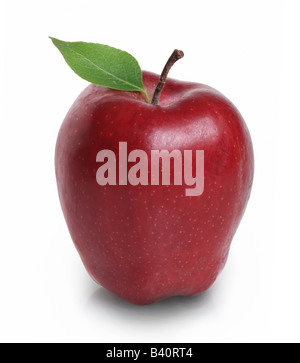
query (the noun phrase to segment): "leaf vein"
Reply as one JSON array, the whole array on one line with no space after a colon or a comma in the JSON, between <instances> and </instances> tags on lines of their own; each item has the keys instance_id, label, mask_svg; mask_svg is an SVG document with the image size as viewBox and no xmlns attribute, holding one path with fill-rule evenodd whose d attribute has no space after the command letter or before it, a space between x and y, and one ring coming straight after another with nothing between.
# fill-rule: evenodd
<instances>
[{"instance_id":1,"label":"leaf vein","mask_svg":"<svg viewBox=\"0 0 300 363\"><path fill-rule=\"evenodd\" d=\"M133 84L125 80L118 77L114 74L105 70L95 63L89 59L79 52L74 50L74 49L69 48L70 51L81 57L87 62L91 64L95 68L112 77L116 79L122 83L126 84L134 88L143 92L144 92L144 89Z\"/></svg>"}]
</instances>

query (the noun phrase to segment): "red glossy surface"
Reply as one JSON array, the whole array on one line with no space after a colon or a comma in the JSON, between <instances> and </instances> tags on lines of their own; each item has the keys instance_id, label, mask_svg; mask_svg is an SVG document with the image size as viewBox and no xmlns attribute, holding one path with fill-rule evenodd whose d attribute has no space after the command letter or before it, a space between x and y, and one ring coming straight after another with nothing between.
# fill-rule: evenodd
<instances>
[{"instance_id":1,"label":"red glossy surface","mask_svg":"<svg viewBox=\"0 0 300 363\"><path fill-rule=\"evenodd\" d=\"M63 212L72 238L86 268L94 280L113 293L128 301L138 304L146 304L175 295L191 296L200 293L210 287L225 264L232 239L241 219L250 194L253 176L253 153L251 141L247 128L239 112L222 94L207 86L168 79L162 93L159 107L145 103L142 94L110 90L96 85L90 85L82 92L69 111L61 127L57 140L55 160L58 189ZM204 192L201 196L187 197L184 192L186 186L140 186L99 186L96 181L96 172L99 166L96 160L97 152L103 149L110 149L118 155L119 141L127 141L129 152L134 149L143 149L150 155L150 150L204 150L205 163ZM144 71L142 79L151 99L159 76Z\"/></svg>"}]
</instances>

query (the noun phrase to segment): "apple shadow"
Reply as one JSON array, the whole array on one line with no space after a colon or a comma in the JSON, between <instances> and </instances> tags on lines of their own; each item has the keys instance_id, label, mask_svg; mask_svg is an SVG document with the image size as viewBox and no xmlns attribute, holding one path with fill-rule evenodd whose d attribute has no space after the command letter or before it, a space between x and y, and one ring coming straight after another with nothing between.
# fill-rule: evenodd
<instances>
[{"instance_id":1,"label":"apple shadow","mask_svg":"<svg viewBox=\"0 0 300 363\"><path fill-rule=\"evenodd\" d=\"M87 309L95 311L96 315L102 315L104 311L106 316L108 314L126 323L132 323L135 321L142 324L148 323L154 325L173 320L175 316L177 319L186 318L194 319L195 314L205 315L215 309L214 298L215 286L212 286L211 288L199 295L191 297L177 296L172 297L147 305L135 305L121 299L108 291L102 287L98 287L90 296L87 302L86 307Z\"/></svg>"}]
</instances>

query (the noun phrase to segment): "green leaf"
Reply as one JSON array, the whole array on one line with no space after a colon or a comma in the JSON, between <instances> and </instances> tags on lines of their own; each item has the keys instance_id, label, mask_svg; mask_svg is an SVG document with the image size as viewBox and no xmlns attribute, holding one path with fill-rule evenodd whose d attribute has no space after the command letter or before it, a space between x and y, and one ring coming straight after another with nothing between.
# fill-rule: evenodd
<instances>
[{"instance_id":1,"label":"green leaf","mask_svg":"<svg viewBox=\"0 0 300 363\"><path fill-rule=\"evenodd\" d=\"M79 42L66 42L50 37L52 41L62 54L65 60L75 73L84 79L92 83L114 89L126 91L139 91L144 92L148 101L147 94L142 82L142 71L136 59L128 53L124 51L105 45L93 43Z\"/></svg>"}]
</instances>

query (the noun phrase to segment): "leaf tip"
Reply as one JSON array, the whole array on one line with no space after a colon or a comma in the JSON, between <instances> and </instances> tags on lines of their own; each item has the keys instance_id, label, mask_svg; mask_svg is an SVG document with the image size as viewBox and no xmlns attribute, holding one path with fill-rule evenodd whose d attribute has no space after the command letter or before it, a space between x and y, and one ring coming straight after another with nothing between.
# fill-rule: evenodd
<instances>
[{"instance_id":1,"label":"leaf tip","mask_svg":"<svg viewBox=\"0 0 300 363\"><path fill-rule=\"evenodd\" d=\"M62 43L66 43L56 38L49 36L49 37L55 46L57 46Z\"/></svg>"}]
</instances>

